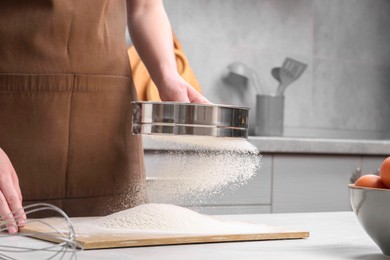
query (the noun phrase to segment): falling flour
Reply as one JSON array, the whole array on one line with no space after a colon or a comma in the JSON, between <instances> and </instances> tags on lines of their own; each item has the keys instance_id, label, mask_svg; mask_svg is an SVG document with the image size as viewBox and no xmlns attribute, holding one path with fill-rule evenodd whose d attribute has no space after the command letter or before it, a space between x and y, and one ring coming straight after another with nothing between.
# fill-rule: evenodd
<instances>
[{"instance_id":1,"label":"falling flour","mask_svg":"<svg viewBox=\"0 0 390 260\"><path fill-rule=\"evenodd\" d=\"M98 219L92 224L100 228L100 232L104 229L111 231L114 229L115 233L132 232L152 232L175 233L195 234L236 233L273 232L274 229L264 225L256 225L247 223L229 222L225 222L196 212L186 208L168 204L159 204L149 203L112 214Z\"/></svg>"},{"instance_id":2,"label":"falling flour","mask_svg":"<svg viewBox=\"0 0 390 260\"><path fill-rule=\"evenodd\" d=\"M150 203L144 204L97 219L93 223L89 223L89 233L92 227L101 232L113 230L117 233L128 232L153 232L198 234L272 232L267 226L222 221L210 216L204 215L184 207L173 205L178 204L184 206L196 206L210 200L217 195L222 196L224 191L232 191L245 184L257 174L261 164L261 156L257 148L244 139L240 138L222 138L198 136L149 136L148 138L157 149L155 153L149 154L152 160L148 162L152 167L147 168L148 182L147 191Z\"/></svg>"},{"instance_id":3,"label":"falling flour","mask_svg":"<svg viewBox=\"0 0 390 260\"><path fill-rule=\"evenodd\" d=\"M238 138L226 138L198 136L149 136L154 145L160 146L166 148L156 151L153 155L153 167L147 168L149 177L148 186L148 194L150 202L166 203L170 203L188 206L197 206L209 201L216 196L223 196L225 191L232 191L245 184L256 175L261 165L261 156L257 148L250 143L246 139Z\"/></svg>"}]
</instances>

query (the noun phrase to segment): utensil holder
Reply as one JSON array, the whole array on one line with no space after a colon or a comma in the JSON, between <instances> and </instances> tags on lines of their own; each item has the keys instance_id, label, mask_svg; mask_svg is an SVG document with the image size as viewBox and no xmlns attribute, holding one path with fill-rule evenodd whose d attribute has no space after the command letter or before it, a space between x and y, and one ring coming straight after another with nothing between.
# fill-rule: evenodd
<instances>
[{"instance_id":1,"label":"utensil holder","mask_svg":"<svg viewBox=\"0 0 390 260\"><path fill-rule=\"evenodd\" d=\"M256 95L256 121L255 134L258 136L283 136L284 120L284 95Z\"/></svg>"}]
</instances>

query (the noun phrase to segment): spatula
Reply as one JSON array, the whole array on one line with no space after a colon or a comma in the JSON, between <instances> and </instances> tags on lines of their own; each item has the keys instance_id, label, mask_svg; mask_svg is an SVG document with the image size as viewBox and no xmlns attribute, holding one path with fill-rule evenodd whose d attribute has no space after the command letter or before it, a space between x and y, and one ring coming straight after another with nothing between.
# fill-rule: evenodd
<instances>
[{"instance_id":1,"label":"spatula","mask_svg":"<svg viewBox=\"0 0 390 260\"><path fill-rule=\"evenodd\" d=\"M287 87L289 85L300 77L307 67L307 66L308 65L290 58L286 58L281 68L280 69L279 78L280 76L280 84L277 90L277 95L283 95L285 90Z\"/></svg>"}]
</instances>

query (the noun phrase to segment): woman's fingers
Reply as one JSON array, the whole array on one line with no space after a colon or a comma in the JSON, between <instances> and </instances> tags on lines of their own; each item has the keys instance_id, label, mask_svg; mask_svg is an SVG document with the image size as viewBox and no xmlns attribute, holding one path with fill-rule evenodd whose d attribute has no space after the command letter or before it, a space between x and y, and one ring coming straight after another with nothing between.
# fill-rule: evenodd
<instances>
[{"instance_id":1,"label":"woman's fingers","mask_svg":"<svg viewBox=\"0 0 390 260\"><path fill-rule=\"evenodd\" d=\"M22 206L22 196L19 185L19 181L15 171L8 157L0 147L0 216L3 224L4 222L8 229L9 233L14 233L18 231L18 226L23 226L26 221L26 215Z\"/></svg>"},{"instance_id":2,"label":"woman's fingers","mask_svg":"<svg viewBox=\"0 0 390 260\"><path fill-rule=\"evenodd\" d=\"M15 190L17 194L18 198L20 202L20 206L22 207L22 195L19 184L19 181L15 171L13 171L13 177L12 177ZM16 217L17 221L19 226L23 227L26 221L26 215L23 209L22 209Z\"/></svg>"},{"instance_id":3,"label":"woman's fingers","mask_svg":"<svg viewBox=\"0 0 390 260\"><path fill-rule=\"evenodd\" d=\"M12 177L14 186L20 200L21 202L22 200L22 195L21 190L19 184L19 180L17 175L14 169L13 168Z\"/></svg>"},{"instance_id":4,"label":"woman's fingers","mask_svg":"<svg viewBox=\"0 0 390 260\"><path fill-rule=\"evenodd\" d=\"M162 101L172 101L186 103L197 103L208 104L212 103L195 89L186 81L178 74L175 74L166 76L164 82L158 86L157 84L160 97Z\"/></svg>"},{"instance_id":5,"label":"woman's fingers","mask_svg":"<svg viewBox=\"0 0 390 260\"><path fill-rule=\"evenodd\" d=\"M19 195L15 188L14 183L14 182L11 177L7 178L3 178L2 184L1 182L0 185L0 189L2 193L5 203L8 204L8 208L13 213L9 215L16 221L17 225L15 226L17 232L19 224L21 226L25 225L26 216L24 211L22 207L22 203ZM3 218L3 214L1 210L0 209L0 213ZM4 206L4 210L6 209Z\"/></svg>"},{"instance_id":6,"label":"woman's fingers","mask_svg":"<svg viewBox=\"0 0 390 260\"><path fill-rule=\"evenodd\" d=\"M187 90L188 92L188 97L191 103L196 103L209 104L212 103L208 100L202 95L193 88L194 87L189 86Z\"/></svg>"},{"instance_id":7,"label":"woman's fingers","mask_svg":"<svg viewBox=\"0 0 390 260\"><path fill-rule=\"evenodd\" d=\"M16 232L18 231L15 219L8 205L8 203L5 198L5 197L1 191L0 194L0 214L2 221L1 223L6 226L7 229L10 234L18 233Z\"/></svg>"}]
</instances>

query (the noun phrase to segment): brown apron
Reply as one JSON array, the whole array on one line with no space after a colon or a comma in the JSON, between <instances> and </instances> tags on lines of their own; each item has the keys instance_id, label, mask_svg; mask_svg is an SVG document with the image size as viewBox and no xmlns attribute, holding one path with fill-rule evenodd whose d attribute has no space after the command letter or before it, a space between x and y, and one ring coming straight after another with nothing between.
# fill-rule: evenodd
<instances>
[{"instance_id":1,"label":"brown apron","mask_svg":"<svg viewBox=\"0 0 390 260\"><path fill-rule=\"evenodd\" d=\"M126 0L0 0L0 147L7 153L18 175L25 204L44 201L61 207L71 216L102 215L142 203L144 199L144 172L142 144L139 137L131 135L131 108L130 101L136 99L125 42L126 16Z\"/></svg>"}]
</instances>

